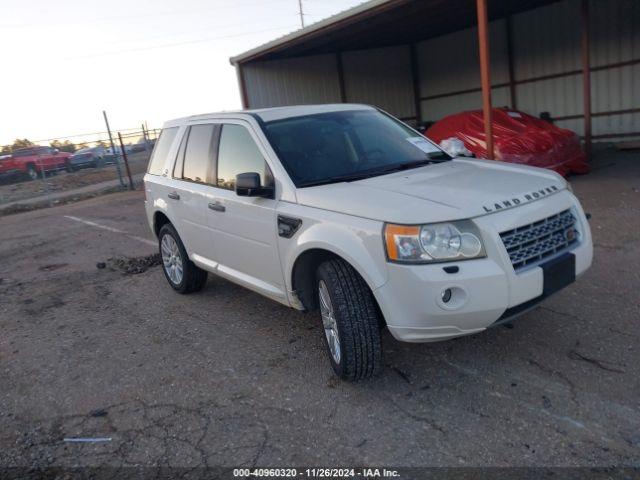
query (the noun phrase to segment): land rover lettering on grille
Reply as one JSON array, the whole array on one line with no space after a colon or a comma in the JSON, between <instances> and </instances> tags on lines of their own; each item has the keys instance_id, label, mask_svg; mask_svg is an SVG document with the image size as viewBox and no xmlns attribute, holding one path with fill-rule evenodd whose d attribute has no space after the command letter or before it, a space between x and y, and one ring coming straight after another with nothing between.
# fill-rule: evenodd
<instances>
[{"instance_id":1,"label":"land rover lettering on grille","mask_svg":"<svg viewBox=\"0 0 640 480\"><path fill-rule=\"evenodd\" d=\"M507 208L515 207L523 203L529 202L559 191L558 186L552 185L539 190L506 200L503 200L498 202L494 202L491 206L483 205L483 208L485 212L489 213Z\"/></svg>"}]
</instances>

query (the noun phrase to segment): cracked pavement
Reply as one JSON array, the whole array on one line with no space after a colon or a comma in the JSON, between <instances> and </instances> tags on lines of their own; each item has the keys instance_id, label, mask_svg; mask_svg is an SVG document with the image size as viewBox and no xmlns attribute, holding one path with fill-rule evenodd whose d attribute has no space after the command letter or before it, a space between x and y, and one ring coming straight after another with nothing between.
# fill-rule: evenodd
<instances>
[{"instance_id":1,"label":"cracked pavement","mask_svg":"<svg viewBox=\"0 0 640 480\"><path fill-rule=\"evenodd\" d=\"M162 467L323 466L383 465L402 466L640 466L640 457L640 195L639 153L601 153L590 175L572 178L573 187L591 218L596 253L593 268L576 283L512 324L473 336L436 344L401 344L385 332L383 339L386 367L378 379L349 385L334 378L325 355L319 316L293 311L214 276L201 293L180 297L167 286L157 261L144 215L142 191L115 194L70 205L0 218L0 466L158 466ZM70 443L63 440L74 437L111 439L94 443ZM73 221L70 216L109 226L110 231Z\"/></svg>"}]
</instances>

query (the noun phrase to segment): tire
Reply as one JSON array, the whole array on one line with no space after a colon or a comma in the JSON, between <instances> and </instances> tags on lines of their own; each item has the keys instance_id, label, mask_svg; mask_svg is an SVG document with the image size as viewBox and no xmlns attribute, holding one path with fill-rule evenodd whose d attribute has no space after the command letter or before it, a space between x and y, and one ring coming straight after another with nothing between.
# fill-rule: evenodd
<instances>
[{"instance_id":1,"label":"tire","mask_svg":"<svg viewBox=\"0 0 640 480\"><path fill-rule=\"evenodd\" d=\"M324 262L319 266L316 274L319 306L323 323L325 344L331 364L336 374L342 379L353 381L369 378L380 372L382 365L382 352L379 320L374 297L368 286L359 274L347 263L339 258ZM337 331L338 353L337 358L331 344L331 339ZM333 311L333 320L327 314L327 307ZM328 295L330 302L329 306L323 296Z\"/></svg>"},{"instance_id":2,"label":"tire","mask_svg":"<svg viewBox=\"0 0 640 480\"><path fill-rule=\"evenodd\" d=\"M201 290L205 285L207 280L208 272L199 268L192 262L189 259L183 244L174 227L170 224L165 224L160 230L158 235L159 245L159 250L164 274L171 287L178 292L182 294L187 294ZM177 276L177 269L172 270L172 266L178 266L178 262L181 267L181 274ZM173 259L168 258L167 253L172 253Z\"/></svg>"},{"instance_id":3,"label":"tire","mask_svg":"<svg viewBox=\"0 0 640 480\"><path fill-rule=\"evenodd\" d=\"M39 174L34 164L29 164L27 168L27 176L32 180L37 180L39 176Z\"/></svg>"}]
</instances>

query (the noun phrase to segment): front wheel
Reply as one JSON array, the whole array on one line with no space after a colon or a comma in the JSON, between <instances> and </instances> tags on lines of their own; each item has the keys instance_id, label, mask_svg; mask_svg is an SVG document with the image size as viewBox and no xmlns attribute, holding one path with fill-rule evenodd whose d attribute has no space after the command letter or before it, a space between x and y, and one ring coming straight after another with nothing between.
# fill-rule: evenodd
<instances>
[{"instance_id":1,"label":"front wheel","mask_svg":"<svg viewBox=\"0 0 640 480\"><path fill-rule=\"evenodd\" d=\"M162 261L164 274L171 287L180 293L185 294L201 290L206 283L208 272L198 267L189 259L183 244L174 227L170 224L165 224L160 230L158 237L160 254Z\"/></svg>"},{"instance_id":2,"label":"front wheel","mask_svg":"<svg viewBox=\"0 0 640 480\"><path fill-rule=\"evenodd\" d=\"M317 276L318 299L324 330L325 343L331 364L336 374L343 379L353 381L372 377L382 369L382 353L379 322L374 296L368 286L359 274L347 263L340 259L325 261L318 267Z\"/></svg>"}]
</instances>

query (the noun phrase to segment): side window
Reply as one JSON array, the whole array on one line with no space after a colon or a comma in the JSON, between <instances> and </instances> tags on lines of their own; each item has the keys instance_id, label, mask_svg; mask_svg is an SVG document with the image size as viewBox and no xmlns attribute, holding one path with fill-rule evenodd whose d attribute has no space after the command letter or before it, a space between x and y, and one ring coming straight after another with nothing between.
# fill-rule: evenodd
<instances>
[{"instance_id":1,"label":"side window","mask_svg":"<svg viewBox=\"0 0 640 480\"><path fill-rule=\"evenodd\" d=\"M212 173L215 133L216 125L210 124L204 124L202 125L192 125L190 129L185 152L182 178L191 181L199 183L211 183Z\"/></svg>"},{"instance_id":2,"label":"side window","mask_svg":"<svg viewBox=\"0 0 640 480\"><path fill-rule=\"evenodd\" d=\"M155 175L163 175L163 167L167 156L171 146L172 145L178 131L178 127L169 128L163 129L154 147L150 160L147 173Z\"/></svg>"},{"instance_id":3,"label":"side window","mask_svg":"<svg viewBox=\"0 0 640 480\"><path fill-rule=\"evenodd\" d=\"M184 158L187 141L189 134L189 129L187 129L184 134L181 140L177 155L176 160L173 171L173 178L181 179L183 175Z\"/></svg>"},{"instance_id":4,"label":"side window","mask_svg":"<svg viewBox=\"0 0 640 480\"><path fill-rule=\"evenodd\" d=\"M219 145L217 169L217 187L233 190L235 189L235 179L237 174L249 172L255 172L260 174L262 186L271 186L273 182L272 175L268 166L258 147L247 129L241 125L231 124L223 124Z\"/></svg>"}]
</instances>

